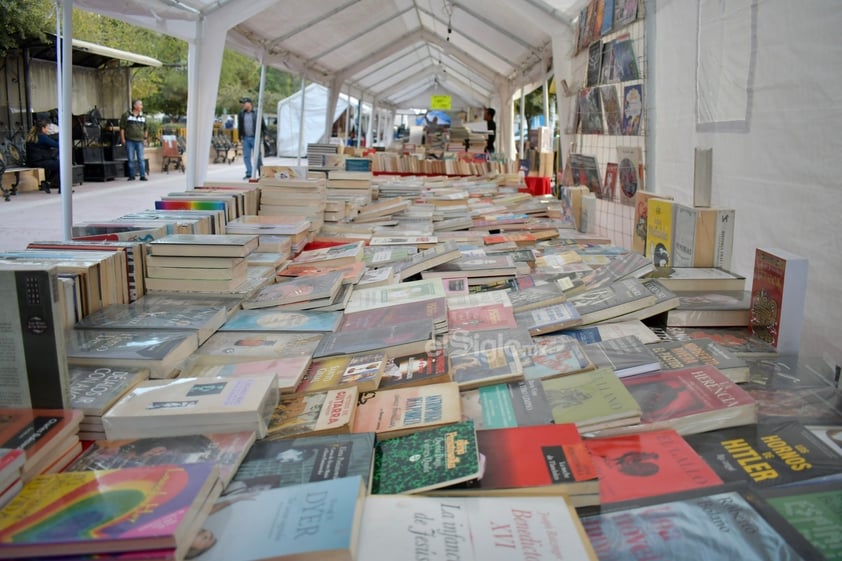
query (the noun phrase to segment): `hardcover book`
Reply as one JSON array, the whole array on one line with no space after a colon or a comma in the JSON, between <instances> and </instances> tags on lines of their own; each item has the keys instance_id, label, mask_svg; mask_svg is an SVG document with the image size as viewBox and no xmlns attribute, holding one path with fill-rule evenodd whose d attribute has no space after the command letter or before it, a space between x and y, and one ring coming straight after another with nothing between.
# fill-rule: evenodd
<instances>
[{"instance_id":1,"label":"hardcover book","mask_svg":"<svg viewBox=\"0 0 842 561\"><path fill-rule=\"evenodd\" d=\"M612 437L587 439L585 445L593 460L600 482L600 504L606 504L720 485L722 481L715 472L678 433L672 430L661 430Z\"/></svg>"},{"instance_id":2,"label":"hardcover book","mask_svg":"<svg viewBox=\"0 0 842 561\"><path fill-rule=\"evenodd\" d=\"M553 415L543 386L537 379L523 381L495 384L461 392L462 417L473 421L476 429L500 428L549 424L553 423Z\"/></svg>"},{"instance_id":3,"label":"hardcover book","mask_svg":"<svg viewBox=\"0 0 842 561\"><path fill-rule=\"evenodd\" d=\"M698 367L649 373L625 378L623 382L642 409L641 424L609 430L603 434L614 434L634 432L642 430L671 429L685 435L757 422L757 407L755 399L714 367L705 365Z\"/></svg>"},{"instance_id":4,"label":"hardcover book","mask_svg":"<svg viewBox=\"0 0 842 561\"><path fill-rule=\"evenodd\" d=\"M372 494L404 494L419 493L476 479L481 475L481 465L478 451L476 430L471 420L418 431L379 442L375 447Z\"/></svg>"},{"instance_id":5,"label":"hardcover book","mask_svg":"<svg viewBox=\"0 0 842 561\"><path fill-rule=\"evenodd\" d=\"M461 403L458 384L451 382L381 390L360 394L352 432L376 432L378 440L406 434L424 428L459 422L461 418Z\"/></svg>"},{"instance_id":6,"label":"hardcover book","mask_svg":"<svg viewBox=\"0 0 842 561\"><path fill-rule=\"evenodd\" d=\"M418 559L416 552L420 550L431 559L442 559L448 556L465 561L487 561L501 559L516 561L543 559L581 561L596 559L571 503L564 497L492 497L444 498L408 495L381 496L367 496L361 532L358 559L368 561L413 561Z\"/></svg>"},{"instance_id":7,"label":"hardcover book","mask_svg":"<svg viewBox=\"0 0 842 561\"><path fill-rule=\"evenodd\" d=\"M790 421L779 423L766 423L723 429L687 436L686 440L718 474L725 482L740 481L759 487L779 486L825 476L842 473L842 455L832 449L813 432L798 421Z\"/></svg>"},{"instance_id":8,"label":"hardcover book","mask_svg":"<svg viewBox=\"0 0 842 561\"><path fill-rule=\"evenodd\" d=\"M575 506L598 503L599 484L596 469L578 431L574 424L544 425L477 430L480 454L486 457L485 471L479 480L438 490L435 494L453 496L502 495L568 495Z\"/></svg>"},{"instance_id":9,"label":"hardcover book","mask_svg":"<svg viewBox=\"0 0 842 561\"><path fill-rule=\"evenodd\" d=\"M671 370L699 366L706 364L715 367L736 383L742 383L749 380L749 366L745 361L735 356L727 349L708 339L694 339L686 341L673 341L651 344L646 346L660 359L662 369Z\"/></svg>"},{"instance_id":10,"label":"hardcover book","mask_svg":"<svg viewBox=\"0 0 842 561\"><path fill-rule=\"evenodd\" d=\"M59 473L40 476L29 482L18 495L0 513L0 542L5 557L43 558L50 556L174 549L177 555L184 555L199 529L196 521L207 515L213 501L218 497L221 490L215 466L205 464L167 465L109 470ZM92 519L97 523L80 525L79 521Z\"/></svg>"},{"instance_id":11,"label":"hardcover book","mask_svg":"<svg viewBox=\"0 0 842 561\"><path fill-rule=\"evenodd\" d=\"M336 330L343 316L342 311L328 312L302 310L292 311L269 309L244 309L236 312L220 327L218 331L242 331L309 332L331 332Z\"/></svg>"},{"instance_id":12,"label":"hardcover book","mask_svg":"<svg viewBox=\"0 0 842 561\"><path fill-rule=\"evenodd\" d=\"M808 264L807 259L782 249L772 248L756 248L751 293L751 310L749 326L754 334L775 346L781 354L797 354L801 345L801 333L804 316L804 304L806 297Z\"/></svg>"},{"instance_id":13,"label":"hardcover book","mask_svg":"<svg viewBox=\"0 0 842 561\"><path fill-rule=\"evenodd\" d=\"M179 436L207 432L228 432L255 431L260 439L266 435L269 419L278 400L276 385L273 379L263 376L227 379L219 378L180 378L172 380L153 380L140 383L112 407L101 419L108 440L142 438L153 432L157 436Z\"/></svg>"},{"instance_id":14,"label":"hardcover book","mask_svg":"<svg viewBox=\"0 0 842 561\"><path fill-rule=\"evenodd\" d=\"M233 480L224 490L225 496L240 493L259 492L268 488L275 488L344 477L362 476L366 488L370 488L375 439L373 433L361 433L295 437L278 440L260 440L254 443L233 476Z\"/></svg>"},{"instance_id":15,"label":"hardcover book","mask_svg":"<svg viewBox=\"0 0 842 561\"><path fill-rule=\"evenodd\" d=\"M558 424L574 423L582 433L615 427L632 425L638 423L641 417L641 408L629 391L609 368L600 368L595 370L552 379L542 380L543 393L552 413L552 421Z\"/></svg>"},{"instance_id":16,"label":"hardcover book","mask_svg":"<svg viewBox=\"0 0 842 561\"><path fill-rule=\"evenodd\" d=\"M267 440L277 440L295 437L350 433L353 427L356 415L358 392L356 387L345 388L311 393L286 395L281 397L271 414L267 436ZM371 431L353 431L357 432L373 432Z\"/></svg>"},{"instance_id":17,"label":"hardcover book","mask_svg":"<svg viewBox=\"0 0 842 561\"><path fill-rule=\"evenodd\" d=\"M597 368L607 368L613 371L618 378L623 378L653 372L662 368L661 360L648 346L643 344L636 336L630 335L582 346L585 352Z\"/></svg>"},{"instance_id":18,"label":"hardcover book","mask_svg":"<svg viewBox=\"0 0 842 561\"><path fill-rule=\"evenodd\" d=\"M353 561L356 557L357 544L366 491L362 478L357 476L318 481L266 490L243 497L238 495L221 497L215 504L203 527L203 531L214 539L213 544L201 550L194 550L193 560L200 561L253 561L259 559L277 559Z\"/></svg>"},{"instance_id":19,"label":"hardcover book","mask_svg":"<svg viewBox=\"0 0 842 561\"><path fill-rule=\"evenodd\" d=\"M817 552L806 544L795 545L798 537L789 525L774 522L760 511L757 500L748 500L746 493L730 490L718 491L705 489L688 497L680 495L649 501L645 504L634 502L624 504L621 508L593 516L582 517L582 523L600 560L605 561L620 561L628 559L642 550L655 559L680 559L690 561L706 561L710 559L778 559L807 560L818 559Z\"/></svg>"},{"instance_id":20,"label":"hardcover book","mask_svg":"<svg viewBox=\"0 0 842 561\"><path fill-rule=\"evenodd\" d=\"M499 383L519 380L523 378L523 371L516 350L510 347L500 347L491 349L450 356L450 371L453 381L457 383L461 391Z\"/></svg>"},{"instance_id":21,"label":"hardcover book","mask_svg":"<svg viewBox=\"0 0 842 561\"><path fill-rule=\"evenodd\" d=\"M69 364L84 366L102 366L112 368L127 368L136 367L149 369L151 378L169 378L176 372L180 363L194 352L199 345L196 331L171 331L115 329L102 330L96 329L72 329L67 331L67 354Z\"/></svg>"},{"instance_id":22,"label":"hardcover book","mask_svg":"<svg viewBox=\"0 0 842 561\"><path fill-rule=\"evenodd\" d=\"M206 462L216 465L223 487L229 483L249 450L255 442L255 433L251 431L243 432L200 434L166 437L153 436L135 439L101 440L94 441L76 460L63 470L64 472L103 470L170 464L180 465Z\"/></svg>"}]
</instances>

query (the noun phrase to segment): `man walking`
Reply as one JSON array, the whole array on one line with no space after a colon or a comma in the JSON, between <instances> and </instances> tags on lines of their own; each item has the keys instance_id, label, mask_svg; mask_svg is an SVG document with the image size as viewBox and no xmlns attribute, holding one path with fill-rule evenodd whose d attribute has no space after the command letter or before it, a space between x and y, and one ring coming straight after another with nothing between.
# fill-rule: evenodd
<instances>
[{"instance_id":1,"label":"man walking","mask_svg":"<svg viewBox=\"0 0 842 561\"><path fill-rule=\"evenodd\" d=\"M250 97L245 97L240 100L243 105L243 110L239 113L238 126L239 137L242 143L243 149L243 157L246 168L246 172L243 179L249 180L253 175L252 162L252 155L255 148L255 137L257 129L257 112L254 111L252 101ZM259 175L262 164L262 156L259 143L258 146L258 155L257 170ZM266 129L264 121L261 128L264 134Z\"/></svg>"},{"instance_id":2,"label":"man walking","mask_svg":"<svg viewBox=\"0 0 842 561\"><path fill-rule=\"evenodd\" d=\"M128 162L129 181L134 181L136 173L136 165L141 181L147 181L144 151L144 144L148 138L146 117L143 113L143 104L141 100L133 100L132 108L123 115L120 122L121 141L126 146Z\"/></svg>"}]
</instances>

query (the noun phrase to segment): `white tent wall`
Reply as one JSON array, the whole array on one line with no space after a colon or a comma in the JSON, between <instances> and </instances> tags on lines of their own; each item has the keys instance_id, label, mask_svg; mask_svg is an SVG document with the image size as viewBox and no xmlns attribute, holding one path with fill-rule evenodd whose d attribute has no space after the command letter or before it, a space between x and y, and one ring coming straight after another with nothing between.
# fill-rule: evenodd
<instances>
[{"instance_id":1,"label":"white tent wall","mask_svg":"<svg viewBox=\"0 0 842 561\"><path fill-rule=\"evenodd\" d=\"M311 83L304 88L304 130L303 145L299 146L299 139L301 118L302 94L301 90L278 102L277 109L278 126L277 131L277 155L283 157L306 157L307 143L313 143L322 141L325 133L325 116L328 110L329 92L328 88L316 83ZM348 97L344 94L340 94L334 108L331 124L341 115L348 105Z\"/></svg>"},{"instance_id":2,"label":"white tent wall","mask_svg":"<svg viewBox=\"0 0 842 561\"><path fill-rule=\"evenodd\" d=\"M837 361L842 355L842 247L839 220L842 203L839 155L842 151L842 76L838 71L842 53L839 31L842 27L842 11L837 0L792 3L788 0L759 0L754 3L753 21L741 31L752 35L746 121L696 126L696 73L699 2L655 2L648 16L655 18L654 60L649 60L655 79L654 149L656 153L654 192L673 195L680 203L693 204L694 146L713 148L712 205L736 208L735 242L732 269L750 278L756 246L782 248L809 258L808 287L801 353L816 354L833 350ZM731 33L740 33L740 22L726 20L723 27ZM723 57L734 60L745 53L725 51Z\"/></svg>"}]
</instances>

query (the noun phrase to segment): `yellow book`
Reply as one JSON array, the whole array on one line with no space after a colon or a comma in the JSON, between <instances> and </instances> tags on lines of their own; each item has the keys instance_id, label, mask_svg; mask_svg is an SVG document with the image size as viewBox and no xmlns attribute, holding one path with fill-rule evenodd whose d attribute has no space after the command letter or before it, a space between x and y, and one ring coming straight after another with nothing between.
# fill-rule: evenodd
<instances>
[{"instance_id":1,"label":"yellow book","mask_svg":"<svg viewBox=\"0 0 842 561\"><path fill-rule=\"evenodd\" d=\"M672 266L673 242L674 233L673 224L674 201L654 198L647 201L647 228L646 255L651 258L654 265L659 268L666 268Z\"/></svg>"}]
</instances>

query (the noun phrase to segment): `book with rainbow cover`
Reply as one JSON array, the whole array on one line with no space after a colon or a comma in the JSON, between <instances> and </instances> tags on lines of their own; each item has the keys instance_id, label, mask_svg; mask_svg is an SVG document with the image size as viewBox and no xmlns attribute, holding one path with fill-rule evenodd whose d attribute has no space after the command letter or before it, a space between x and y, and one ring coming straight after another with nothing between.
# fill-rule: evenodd
<instances>
[{"instance_id":1,"label":"book with rainbow cover","mask_svg":"<svg viewBox=\"0 0 842 561\"><path fill-rule=\"evenodd\" d=\"M207 463L177 466L167 465L42 475L32 480L0 513L0 557L5 558L36 558L72 554L113 553L174 548L178 552L186 552L199 528L198 522L205 517L221 490L216 467Z\"/></svg>"}]
</instances>

